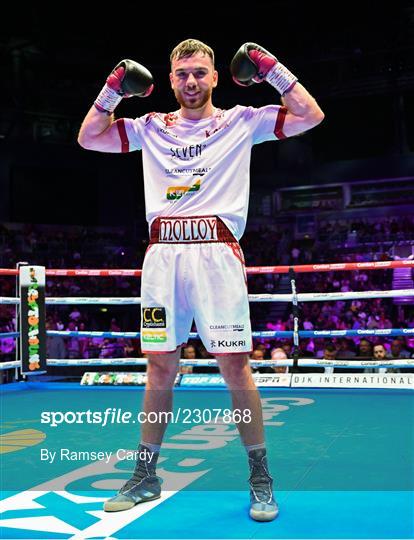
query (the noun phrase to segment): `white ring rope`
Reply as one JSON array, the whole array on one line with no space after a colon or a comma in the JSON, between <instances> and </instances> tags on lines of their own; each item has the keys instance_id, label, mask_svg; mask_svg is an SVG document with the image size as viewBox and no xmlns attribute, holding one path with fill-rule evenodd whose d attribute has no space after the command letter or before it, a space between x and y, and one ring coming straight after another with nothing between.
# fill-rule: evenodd
<instances>
[{"instance_id":1,"label":"white ring rope","mask_svg":"<svg viewBox=\"0 0 414 540\"><path fill-rule=\"evenodd\" d=\"M298 367L325 367L348 368L393 368L398 367L408 368L414 366L414 359L403 359L391 360L387 359L382 361L376 360L329 360L314 358L300 358L298 361ZM146 366L148 362L146 358L93 358L89 359L47 359L47 366L54 366L117 366L125 365L132 366ZM249 360L250 367L291 367L295 364L293 359L285 359L283 360L265 360L261 361ZM180 359L180 365L187 366L214 367L218 367L216 359ZM19 367L21 364L20 360L0 363L0 370L8 369L14 367Z\"/></svg>"},{"instance_id":2,"label":"white ring rope","mask_svg":"<svg viewBox=\"0 0 414 540\"><path fill-rule=\"evenodd\" d=\"M369 291L334 292L318 293L297 293L298 302L347 300L360 299L386 298L409 297L414 296L414 289L401 289L397 290ZM99 305L103 304L110 305L137 305L141 304L141 297L46 297L46 304L51 305ZM249 302L292 302L293 298L293 294L248 294ZM0 297L0 304L19 304L19 298L4 297Z\"/></svg>"}]
</instances>

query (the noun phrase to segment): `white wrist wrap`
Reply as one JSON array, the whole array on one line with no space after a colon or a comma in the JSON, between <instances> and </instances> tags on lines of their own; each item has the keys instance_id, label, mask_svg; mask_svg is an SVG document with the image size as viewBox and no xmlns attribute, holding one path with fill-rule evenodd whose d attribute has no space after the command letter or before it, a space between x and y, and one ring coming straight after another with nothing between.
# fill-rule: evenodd
<instances>
[{"instance_id":1,"label":"white wrist wrap","mask_svg":"<svg viewBox=\"0 0 414 540\"><path fill-rule=\"evenodd\" d=\"M291 73L284 65L279 62L277 62L273 68L269 70L266 76L266 81L268 82L282 95L293 87L297 80L298 80L296 76Z\"/></svg>"},{"instance_id":2,"label":"white wrist wrap","mask_svg":"<svg viewBox=\"0 0 414 540\"><path fill-rule=\"evenodd\" d=\"M111 114L122 99L124 97L120 95L115 91L108 86L106 83L97 97L94 103L95 107L102 112L105 111L109 114Z\"/></svg>"}]
</instances>

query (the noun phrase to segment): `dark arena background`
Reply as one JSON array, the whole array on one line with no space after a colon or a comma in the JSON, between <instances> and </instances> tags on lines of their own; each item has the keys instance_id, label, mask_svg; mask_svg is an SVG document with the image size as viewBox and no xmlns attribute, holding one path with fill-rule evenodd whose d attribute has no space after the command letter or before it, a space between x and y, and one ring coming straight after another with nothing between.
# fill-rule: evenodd
<instances>
[{"instance_id":1,"label":"dark arena background","mask_svg":"<svg viewBox=\"0 0 414 540\"><path fill-rule=\"evenodd\" d=\"M414 68L414 2L304 2L283 0L265 3L144 3L127 1L109 4L12 3L2 18L0 46L0 360L1 419L0 536L5 539L374 539L414 539ZM259 43L289 68L317 101L326 116L320 125L300 135L252 147L250 196L247 228L240 242L245 257L253 339L250 367L262 401L267 456L281 515L264 524L249 518L248 461L236 427L230 395L216 360L199 337L194 323L175 378L173 414L161 447L157 473L162 482L162 497L121 512L104 512L102 506L129 478L136 462L130 456L139 444L147 364L140 342L141 269L148 244L141 152L111 153L87 151L76 142L81 124L112 69L121 59L130 58L149 68L156 84L150 97L123 99L115 111L116 118L136 118L153 111L166 113L179 109L169 82L171 49L186 38L200 39L214 49L219 80L212 99L216 107L281 105L280 95L266 82L243 88L233 82L229 67L236 50L245 42Z\"/></svg>"}]
</instances>

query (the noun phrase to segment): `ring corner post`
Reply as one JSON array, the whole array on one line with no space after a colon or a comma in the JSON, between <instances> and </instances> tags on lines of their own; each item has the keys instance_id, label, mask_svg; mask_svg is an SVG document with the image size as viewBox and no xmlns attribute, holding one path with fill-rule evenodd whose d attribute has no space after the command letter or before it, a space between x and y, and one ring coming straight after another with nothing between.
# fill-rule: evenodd
<instances>
[{"instance_id":1,"label":"ring corner post","mask_svg":"<svg viewBox=\"0 0 414 540\"><path fill-rule=\"evenodd\" d=\"M46 373L47 366L46 357L46 331L45 308L45 280L46 274L45 267L33 265L21 265L19 269L20 309L20 342L21 376L35 375Z\"/></svg>"}]
</instances>

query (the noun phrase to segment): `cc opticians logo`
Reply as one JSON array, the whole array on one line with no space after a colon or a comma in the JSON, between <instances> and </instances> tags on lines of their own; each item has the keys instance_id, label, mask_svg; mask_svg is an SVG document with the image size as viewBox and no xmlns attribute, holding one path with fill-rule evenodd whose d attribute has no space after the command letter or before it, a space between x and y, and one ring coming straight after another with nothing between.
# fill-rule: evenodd
<instances>
[{"instance_id":1,"label":"cc opticians logo","mask_svg":"<svg viewBox=\"0 0 414 540\"><path fill-rule=\"evenodd\" d=\"M145 328L166 328L166 312L165 308L161 307L142 307L142 326Z\"/></svg>"}]
</instances>

